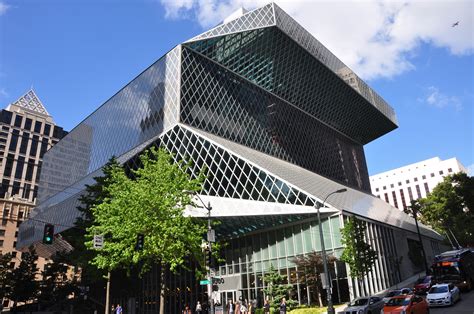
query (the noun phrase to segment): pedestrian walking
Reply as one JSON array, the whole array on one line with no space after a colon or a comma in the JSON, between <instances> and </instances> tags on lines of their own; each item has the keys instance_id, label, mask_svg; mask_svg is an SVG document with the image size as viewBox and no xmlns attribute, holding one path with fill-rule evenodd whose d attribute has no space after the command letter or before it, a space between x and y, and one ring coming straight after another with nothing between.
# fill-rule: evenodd
<instances>
[{"instance_id":1,"label":"pedestrian walking","mask_svg":"<svg viewBox=\"0 0 474 314\"><path fill-rule=\"evenodd\" d=\"M235 310L235 314L241 314L241 309L240 311L241 305L239 300L237 303L236 301Z\"/></svg>"},{"instance_id":2,"label":"pedestrian walking","mask_svg":"<svg viewBox=\"0 0 474 314\"><path fill-rule=\"evenodd\" d=\"M268 298L266 301L265 299L264 309L264 313L270 313L270 306Z\"/></svg>"},{"instance_id":3,"label":"pedestrian walking","mask_svg":"<svg viewBox=\"0 0 474 314\"><path fill-rule=\"evenodd\" d=\"M286 300L287 299L283 298L280 305L280 314L285 314L287 313Z\"/></svg>"},{"instance_id":4,"label":"pedestrian walking","mask_svg":"<svg viewBox=\"0 0 474 314\"><path fill-rule=\"evenodd\" d=\"M121 306L119 305L121 304L117 304L115 311L116 314L122 314L123 311Z\"/></svg>"},{"instance_id":5,"label":"pedestrian walking","mask_svg":"<svg viewBox=\"0 0 474 314\"><path fill-rule=\"evenodd\" d=\"M185 307L182 312L182 314L192 314L190 307L187 305L185 305Z\"/></svg>"},{"instance_id":6,"label":"pedestrian walking","mask_svg":"<svg viewBox=\"0 0 474 314\"><path fill-rule=\"evenodd\" d=\"M201 314L202 310L202 305L201 307L200 301L198 301L196 307L196 312L197 314Z\"/></svg>"},{"instance_id":7,"label":"pedestrian walking","mask_svg":"<svg viewBox=\"0 0 474 314\"><path fill-rule=\"evenodd\" d=\"M228 300L227 307L227 314L234 314L234 310L235 308L232 300Z\"/></svg>"},{"instance_id":8,"label":"pedestrian walking","mask_svg":"<svg viewBox=\"0 0 474 314\"><path fill-rule=\"evenodd\" d=\"M114 304L112 304L111 308L111 312L109 313L114 314L115 314L116 309Z\"/></svg>"},{"instance_id":9,"label":"pedestrian walking","mask_svg":"<svg viewBox=\"0 0 474 314\"><path fill-rule=\"evenodd\" d=\"M248 314L248 310L245 304L246 303L242 304L240 307L240 310L241 314Z\"/></svg>"}]
</instances>

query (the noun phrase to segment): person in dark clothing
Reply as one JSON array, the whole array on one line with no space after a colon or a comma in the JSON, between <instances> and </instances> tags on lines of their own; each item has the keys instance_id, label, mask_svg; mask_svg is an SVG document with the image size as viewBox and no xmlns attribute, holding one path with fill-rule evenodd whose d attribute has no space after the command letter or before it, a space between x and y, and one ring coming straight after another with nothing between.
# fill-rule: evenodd
<instances>
[{"instance_id":1,"label":"person in dark clothing","mask_svg":"<svg viewBox=\"0 0 474 314\"><path fill-rule=\"evenodd\" d=\"M286 304L286 300L287 299L283 298L280 305L280 314L286 314L287 312Z\"/></svg>"}]
</instances>

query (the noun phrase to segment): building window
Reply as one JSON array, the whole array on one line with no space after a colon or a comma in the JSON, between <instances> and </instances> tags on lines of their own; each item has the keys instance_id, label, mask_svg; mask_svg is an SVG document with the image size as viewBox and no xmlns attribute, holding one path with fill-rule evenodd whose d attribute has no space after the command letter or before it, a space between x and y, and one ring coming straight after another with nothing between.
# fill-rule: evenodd
<instances>
[{"instance_id":1,"label":"building window","mask_svg":"<svg viewBox=\"0 0 474 314\"><path fill-rule=\"evenodd\" d=\"M401 186L403 184L400 182L398 182L398 186Z\"/></svg>"},{"instance_id":2,"label":"building window","mask_svg":"<svg viewBox=\"0 0 474 314\"><path fill-rule=\"evenodd\" d=\"M43 134L47 136L51 135L50 134L51 129L51 125L47 124L45 124L44 130Z\"/></svg>"},{"instance_id":3,"label":"building window","mask_svg":"<svg viewBox=\"0 0 474 314\"><path fill-rule=\"evenodd\" d=\"M410 201L413 201L413 195L411 187L408 187L408 192Z\"/></svg>"},{"instance_id":4,"label":"building window","mask_svg":"<svg viewBox=\"0 0 474 314\"><path fill-rule=\"evenodd\" d=\"M424 185L425 191L428 196L429 193L429 188L427 183L425 181Z\"/></svg>"},{"instance_id":5,"label":"building window","mask_svg":"<svg viewBox=\"0 0 474 314\"><path fill-rule=\"evenodd\" d=\"M435 176L434 173L431 173L430 176L433 177Z\"/></svg>"},{"instance_id":6,"label":"building window","mask_svg":"<svg viewBox=\"0 0 474 314\"><path fill-rule=\"evenodd\" d=\"M0 240L0 247L3 247L4 241L5 240Z\"/></svg>"},{"instance_id":7,"label":"building window","mask_svg":"<svg viewBox=\"0 0 474 314\"><path fill-rule=\"evenodd\" d=\"M38 133L40 133L41 132L42 122L38 121L37 122L36 120L35 125L34 131Z\"/></svg>"},{"instance_id":8,"label":"building window","mask_svg":"<svg viewBox=\"0 0 474 314\"><path fill-rule=\"evenodd\" d=\"M383 186L383 190L386 190L386 186Z\"/></svg>"},{"instance_id":9,"label":"building window","mask_svg":"<svg viewBox=\"0 0 474 314\"><path fill-rule=\"evenodd\" d=\"M448 168L448 172L451 173L452 172L452 168Z\"/></svg>"},{"instance_id":10,"label":"building window","mask_svg":"<svg viewBox=\"0 0 474 314\"><path fill-rule=\"evenodd\" d=\"M394 184L390 184L390 187L393 188L394 188Z\"/></svg>"},{"instance_id":11,"label":"building window","mask_svg":"<svg viewBox=\"0 0 474 314\"><path fill-rule=\"evenodd\" d=\"M19 127L21 127L22 122L23 118L22 116L18 115L16 115L15 119L14 126Z\"/></svg>"},{"instance_id":12,"label":"building window","mask_svg":"<svg viewBox=\"0 0 474 314\"><path fill-rule=\"evenodd\" d=\"M27 149L29 140L29 134L28 132L24 132L22 138L20 146L20 151L18 151L22 154L26 154Z\"/></svg>"},{"instance_id":13,"label":"building window","mask_svg":"<svg viewBox=\"0 0 474 314\"><path fill-rule=\"evenodd\" d=\"M414 179L414 182L418 182L418 178L416 176Z\"/></svg>"},{"instance_id":14,"label":"building window","mask_svg":"<svg viewBox=\"0 0 474 314\"><path fill-rule=\"evenodd\" d=\"M0 236L5 236L5 230L1 229L0 230Z\"/></svg>"},{"instance_id":15,"label":"building window","mask_svg":"<svg viewBox=\"0 0 474 314\"><path fill-rule=\"evenodd\" d=\"M16 150L17 144L19 137L19 131L17 130L13 130L10 143L9 149L11 152L15 152Z\"/></svg>"},{"instance_id":16,"label":"building window","mask_svg":"<svg viewBox=\"0 0 474 314\"><path fill-rule=\"evenodd\" d=\"M411 182L408 180L406 180L406 183L409 184Z\"/></svg>"},{"instance_id":17,"label":"building window","mask_svg":"<svg viewBox=\"0 0 474 314\"><path fill-rule=\"evenodd\" d=\"M416 185L416 189L418 197L419 198L423 197L421 195L421 190L419 186L420 185Z\"/></svg>"},{"instance_id":18,"label":"building window","mask_svg":"<svg viewBox=\"0 0 474 314\"><path fill-rule=\"evenodd\" d=\"M423 175L422 178L424 181L426 179L426 175Z\"/></svg>"},{"instance_id":19,"label":"building window","mask_svg":"<svg viewBox=\"0 0 474 314\"><path fill-rule=\"evenodd\" d=\"M406 209L406 203L403 189L401 189L399 190L400 194L402 203L403 209Z\"/></svg>"},{"instance_id":20,"label":"building window","mask_svg":"<svg viewBox=\"0 0 474 314\"><path fill-rule=\"evenodd\" d=\"M389 198L387 193L384 193L385 200L388 204L389 202Z\"/></svg>"},{"instance_id":21,"label":"building window","mask_svg":"<svg viewBox=\"0 0 474 314\"><path fill-rule=\"evenodd\" d=\"M394 191L392 191L392 196L394 201L394 205L396 208L400 208L398 206L397 196L396 198L396 192Z\"/></svg>"},{"instance_id":22,"label":"building window","mask_svg":"<svg viewBox=\"0 0 474 314\"><path fill-rule=\"evenodd\" d=\"M379 188L376 188L375 191L378 192L379 192Z\"/></svg>"},{"instance_id":23,"label":"building window","mask_svg":"<svg viewBox=\"0 0 474 314\"><path fill-rule=\"evenodd\" d=\"M26 118L25 122L24 129L29 130L31 130L32 123L32 119L28 118Z\"/></svg>"},{"instance_id":24,"label":"building window","mask_svg":"<svg viewBox=\"0 0 474 314\"><path fill-rule=\"evenodd\" d=\"M439 172L440 175L443 175L444 173L441 169Z\"/></svg>"}]
</instances>

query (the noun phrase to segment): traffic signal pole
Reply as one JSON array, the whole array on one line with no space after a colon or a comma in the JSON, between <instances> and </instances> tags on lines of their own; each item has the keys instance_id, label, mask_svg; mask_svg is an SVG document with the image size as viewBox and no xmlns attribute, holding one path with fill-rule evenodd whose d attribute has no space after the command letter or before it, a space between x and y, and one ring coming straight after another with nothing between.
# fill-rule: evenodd
<instances>
[{"instance_id":1,"label":"traffic signal pole","mask_svg":"<svg viewBox=\"0 0 474 314\"><path fill-rule=\"evenodd\" d=\"M212 208L209 202L206 208L208 211L208 240L209 252L210 258L209 256L208 275L207 277L208 281L207 287L208 295L208 301L210 308L210 314L214 314L214 305L212 297L212 279L211 270L212 250L212 243L209 238L212 229L211 224L211 212Z\"/></svg>"}]
</instances>

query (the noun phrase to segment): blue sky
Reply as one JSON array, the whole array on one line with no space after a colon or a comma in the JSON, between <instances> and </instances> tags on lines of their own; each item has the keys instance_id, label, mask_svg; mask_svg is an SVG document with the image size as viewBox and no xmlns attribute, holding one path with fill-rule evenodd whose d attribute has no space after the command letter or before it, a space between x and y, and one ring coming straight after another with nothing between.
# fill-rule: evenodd
<instances>
[{"instance_id":1,"label":"blue sky","mask_svg":"<svg viewBox=\"0 0 474 314\"><path fill-rule=\"evenodd\" d=\"M474 168L474 56L474 9L471 1L440 1L409 3L368 0L358 3L348 1L276 1L280 6L293 16L340 58L366 80L397 112L400 128L365 146L369 172L373 174L436 156L444 159L456 156L465 166ZM113 0L62 1L58 0L26 1L0 0L0 104L3 108L22 95L32 86L56 122L67 130L71 129L138 74L173 47L214 25L240 5L252 8L266 1L232 0L221 2L213 0L141 0L137 1ZM451 24L459 20L460 24L454 28Z\"/></svg>"}]
</instances>

